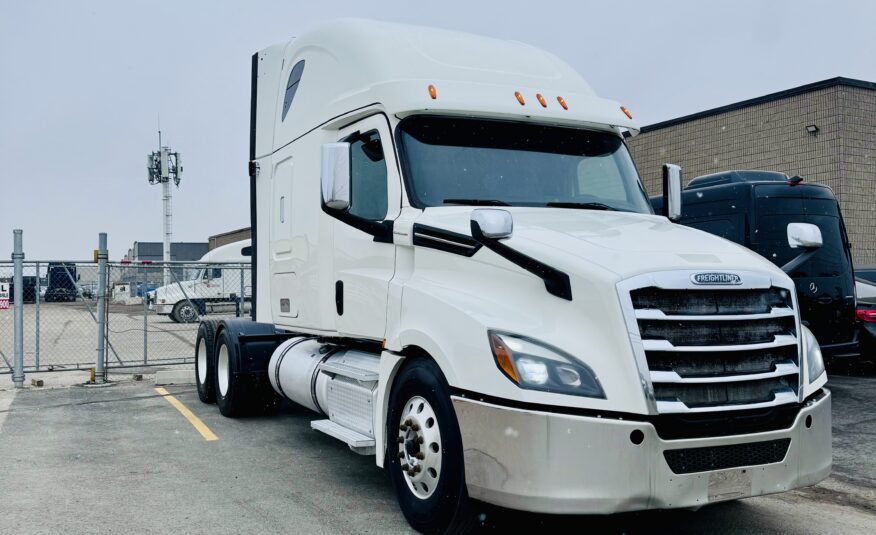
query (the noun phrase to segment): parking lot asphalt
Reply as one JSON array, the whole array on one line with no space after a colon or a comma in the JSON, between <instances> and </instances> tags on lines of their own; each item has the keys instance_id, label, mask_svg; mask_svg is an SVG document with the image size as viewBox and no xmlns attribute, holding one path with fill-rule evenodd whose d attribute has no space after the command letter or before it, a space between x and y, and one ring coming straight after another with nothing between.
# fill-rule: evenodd
<instances>
[{"instance_id":1,"label":"parking lot asphalt","mask_svg":"<svg viewBox=\"0 0 876 535\"><path fill-rule=\"evenodd\" d=\"M158 392L148 376L141 382L121 380L129 376L117 376L118 384L104 388L67 387L0 391L0 533L400 533L410 531L398 509L389 480L372 459L351 453L344 444L310 429L314 414L290 404L274 416L226 420L215 406L200 404L193 386L165 386L175 400L216 437L210 441L174 403ZM482 532L499 533L524 530L614 533L873 533L876 528L876 465L873 461L876 430L876 377L832 377L828 385L834 392L834 475L819 485L782 494L712 505L696 511L658 511L597 517L535 515L482 506Z\"/></svg>"}]
</instances>

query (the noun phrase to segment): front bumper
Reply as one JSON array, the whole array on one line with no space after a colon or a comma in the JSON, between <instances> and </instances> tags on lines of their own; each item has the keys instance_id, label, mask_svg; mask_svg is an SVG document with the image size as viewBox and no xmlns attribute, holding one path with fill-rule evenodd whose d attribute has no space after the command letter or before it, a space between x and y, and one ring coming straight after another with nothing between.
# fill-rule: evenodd
<instances>
[{"instance_id":1,"label":"front bumper","mask_svg":"<svg viewBox=\"0 0 876 535\"><path fill-rule=\"evenodd\" d=\"M152 303L148 306L150 311L156 314L163 315L170 315L173 309L173 304L160 304Z\"/></svg>"},{"instance_id":2,"label":"front bumper","mask_svg":"<svg viewBox=\"0 0 876 535\"><path fill-rule=\"evenodd\" d=\"M826 389L823 396L804 404L790 429L733 436L671 440L662 440L650 422L560 414L511 408L454 396L453 400L463 439L466 480L469 496L486 502L524 511L572 514L601 514L648 509L696 507L719 501L780 492L817 483L829 475L832 463L830 393ZM673 474L663 454L667 450L719 446L788 439L791 443L782 461L769 464L683 474ZM631 439L631 433L639 430L645 437L637 446Z\"/></svg>"}]
</instances>

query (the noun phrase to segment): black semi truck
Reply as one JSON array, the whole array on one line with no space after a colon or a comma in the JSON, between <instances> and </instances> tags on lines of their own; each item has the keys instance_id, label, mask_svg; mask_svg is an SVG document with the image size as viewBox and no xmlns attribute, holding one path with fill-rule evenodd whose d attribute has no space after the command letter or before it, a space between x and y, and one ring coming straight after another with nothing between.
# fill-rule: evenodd
<instances>
[{"instance_id":1,"label":"black semi truck","mask_svg":"<svg viewBox=\"0 0 876 535\"><path fill-rule=\"evenodd\" d=\"M682 216L679 223L717 235L753 250L782 268L801 253L801 249L792 249L788 244L787 227L789 223L810 223L819 226L824 244L803 263L786 270L796 284L802 319L816 337L826 358L857 357L859 353L855 316L856 303L853 268L850 247L839 205L831 189L823 185L808 183L780 172L733 170L697 177L690 181L682 192ZM662 213L663 197L650 197L656 213Z\"/></svg>"}]
</instances>

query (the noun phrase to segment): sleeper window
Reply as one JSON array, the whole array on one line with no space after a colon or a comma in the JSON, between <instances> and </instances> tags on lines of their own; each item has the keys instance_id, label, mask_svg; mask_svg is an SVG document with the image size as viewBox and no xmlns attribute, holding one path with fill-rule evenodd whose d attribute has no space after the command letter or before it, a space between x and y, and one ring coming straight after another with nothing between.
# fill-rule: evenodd
<instances>
[{"instance_id":1,"label":"sleeper window","mask_svg":"<svg viewBox=\"0 0 876 535\"><path fill-rule=\"evenodd\" d=\"M299 83L303 72L305 61L301 60L291 70L287 83L285 94L281 121L282 119L284 121L298 88Z\"/></svg>"}]
</instances>

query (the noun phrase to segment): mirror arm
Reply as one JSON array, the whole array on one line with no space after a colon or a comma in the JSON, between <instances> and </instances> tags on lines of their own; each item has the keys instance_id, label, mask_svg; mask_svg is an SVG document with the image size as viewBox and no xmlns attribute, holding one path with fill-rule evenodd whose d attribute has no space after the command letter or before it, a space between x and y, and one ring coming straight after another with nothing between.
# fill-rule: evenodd
<instances>
[{"instance_id":1,"label":"mirror arm","mask_svg":"<svg viewBox=\"0 0 876 535\"><path fill-rule=\"evenodd\" d=\"M471 227L472 239L509 261L542 279L545 285L546 290L551 294L571 302L572 294L570 280L568 274L524 254L510 247L498 239L485 237L477 221L471 220Z\"/></svg>"},{"instance_id":2,"label":"mirror arm","mask_svg":"<svg viewBox=\"0 0 876 535\"><path fill-rule=\"evenodd\" d=\"M785 273L789 274L812 257L818 250L817 248L807 248L800 254L781 267L781 268Z\"/></svg>"},{"instance_id":3,"label":"mirror arm","mask_svg":"<svg viewBox=\"0 0 876 535\"><path fill-rule=\"evenodd\" d=\"M374 242L383 243L393 243L393 220L373 221L355 215L346 210L331 208L322 203L322 210L330 216L342 222L366 233L374 237Z\"/></svg>"}]
</instances>

